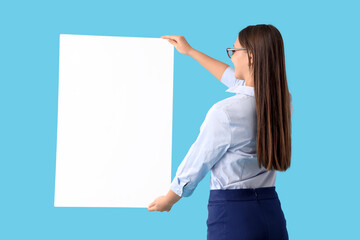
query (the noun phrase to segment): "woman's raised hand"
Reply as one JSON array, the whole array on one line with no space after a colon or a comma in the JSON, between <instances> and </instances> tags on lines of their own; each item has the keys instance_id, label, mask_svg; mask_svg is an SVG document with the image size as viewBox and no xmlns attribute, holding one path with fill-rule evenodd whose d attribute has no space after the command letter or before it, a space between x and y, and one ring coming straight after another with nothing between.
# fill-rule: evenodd
<instances>
[{"instance_id":1,"label":"woman's raised hand","mask_svg":"<svg viewBox=\"0 0 360 240\"><path fill-rule=\"evenodd\" d=\"M175 35L166 35L159 37L163 39L168 39L169 42L173 45L174 45L177 50L181 53L187 55L189 55L190 51L193 49L189 44L184 37L185 36Z\"/></svg>"}]
</instances>

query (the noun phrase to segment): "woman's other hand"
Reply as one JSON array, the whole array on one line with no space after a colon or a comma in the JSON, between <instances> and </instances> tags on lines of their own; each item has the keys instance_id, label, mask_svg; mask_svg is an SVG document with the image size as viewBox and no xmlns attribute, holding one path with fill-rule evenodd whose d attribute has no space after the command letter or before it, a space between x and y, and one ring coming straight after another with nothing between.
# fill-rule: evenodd
<instances>
[{"instance_id":1,"label":"woman's other hand","mask_svg":"<svg viewBox=\"0 0 360 240\"><path fill-rule=\"evenodd\" d=\"M149 205L147 209L150 211L157 211L161 212L165 211L169 212L171 209L173 205L166 196L162 196L158 197Z\"/></svg>"},{"instance_id":2,"label":"woman's other hand","mask_svg":"<svg viewBox=\"0 0 360 240\"><path fill-rule=\"evenodd\" d=\"M181 53L187 55L189 55L190 51L193 49L186 40L184 36L176 35L166 35L159 37L163 39L168 39L169 42L173 45L174 45L177 50Z\"/></svg>"}]
</instances>

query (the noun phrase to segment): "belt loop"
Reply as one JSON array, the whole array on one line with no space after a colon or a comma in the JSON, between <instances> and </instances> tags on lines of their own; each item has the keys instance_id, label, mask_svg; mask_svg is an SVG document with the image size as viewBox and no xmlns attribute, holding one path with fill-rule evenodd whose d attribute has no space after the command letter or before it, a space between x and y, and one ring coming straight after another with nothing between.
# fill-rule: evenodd
<instances>
[{"instance_id":1,"label":"belt loop","mask_svg":"<svg viewBox=\"0 0 360 240\"><path fill-rule=\"evenodd\" d=\"M256 197L256 199L258 195L255 188L254 187L254 192Z\"/></svg>"}]
</instances>

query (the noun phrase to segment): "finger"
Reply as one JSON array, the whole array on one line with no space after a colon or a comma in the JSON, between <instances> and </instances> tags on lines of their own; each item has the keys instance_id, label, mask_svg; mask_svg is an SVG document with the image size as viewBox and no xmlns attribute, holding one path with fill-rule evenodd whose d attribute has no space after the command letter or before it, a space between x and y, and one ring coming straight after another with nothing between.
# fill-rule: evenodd
<instances>
[{"instance_id":1,"label":"finger","mask_svg":"<svg viewBox=\"0 0 360 240\"><path fill-rule=\"evenodd\" d=\"M171 38L178 42L180 40L181 36L177 35L169 35Z\"/></svg>"},{"instance_id":2,"label":"finger","mask_svg":"<svg viewBox=\"0 0 360 240\"><path fill-rule=\"evenodd\" d=\"M176 40L169 38L171 37L160 37L163 39L167 39L169 41L174 41Z\"/></svg>"},{"instance_id":3,"label":"finger","mask_svg":"<svg viewBox=\"0 0 360 240\"><path fill-rule=\"evenodd\" d=\"M147 209L151 212L156 210L155 207L154 205L154 207L150 207Z\"/></svg>"},{"instance_id":4,"label":"finger","mask_svg":"<svg viewBox=\"0 0 360 240\"><path fill-rule=\"evenodd\" d=\"M177 35L165 35L164 37L177 40L178 41L181 36Z\"/></svg>"},{"instance_id":5,"label":"finger","mask_svg":"<svg viewBox=\"0 0 360 240\"><path fill-rule=\"evenodd\" d=\"M151 207L155 205L154 201L153 203L152 203L147 207Z\"/></svg>"},{"instance_id":6,"label":"finger","mask_svg":"<svg viewBox=\"0 0 360 240\"><path fill-rule=\"evenodd\" d=\"M171 38L167 35L163 36L162 36L159 38L165 39L169 39Z\"/></svg>"}]
</instances>

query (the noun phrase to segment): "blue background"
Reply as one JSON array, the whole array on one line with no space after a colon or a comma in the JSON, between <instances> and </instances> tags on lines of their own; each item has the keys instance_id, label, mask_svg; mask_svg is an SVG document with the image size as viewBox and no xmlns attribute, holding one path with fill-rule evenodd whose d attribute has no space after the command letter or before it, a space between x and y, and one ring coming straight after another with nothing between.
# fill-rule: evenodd
<instances>
[{"instance_id":1,"label":"blue background","mask_svg":"<svg viewBox=\"0 0 360 240\"><path fill-rule=\"evenodd\" d=\"M64 1L1 1L0 6L0 209L0 239L206 239L207 202L209 195L210 172L200 183L192 196L182 199L174 205L170 212L150 212L146 209L128 208L54 208L54 193L56 153L59 48L59 34L75 34L140 37L159 37L163 35L184 35L192 47L214 58L233 66L224 49L233 45L239 31L249 25L262 24L273 24L282 34L285 46L286 66L289 88L293 96L292 163L288 172L278 172L276 186L286 219L290 239L352 239L358 235L359 195L359 88L359 5L354 1L168 1ZM209 108L218 101L234 95L226 92L227 88L191 57L181 54L175 49L172 177L198 134L200 126Z\"/></svg>"}]
</instances>

